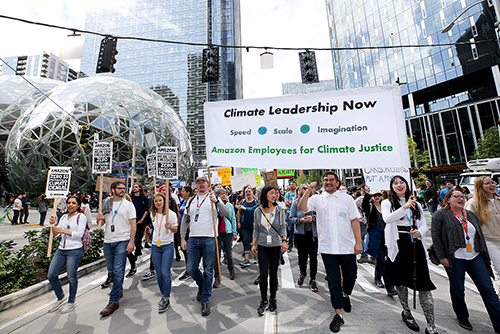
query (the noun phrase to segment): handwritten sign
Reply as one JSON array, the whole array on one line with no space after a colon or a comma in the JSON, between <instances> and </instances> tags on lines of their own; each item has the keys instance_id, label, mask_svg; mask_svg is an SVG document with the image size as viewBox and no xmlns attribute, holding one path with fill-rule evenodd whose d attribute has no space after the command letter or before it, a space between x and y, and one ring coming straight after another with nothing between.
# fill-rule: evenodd
<instances>
[{"instance_id":1,"label":"handwritten sign","mask_svg":"<svg viewBox=\"0 0 500 334\"><path fill-rule=\"evenodd\" d=\"M156 154L150 154L146 156L146 160L148 175L148 177L156 177Z\"/></svg>"},{"instance_id":2,"label":"handwritten sign","mask_svg":"<svg viewBox=\"0 0 500 334\"><path fill-rule=\"evenodd\" d=\"M178 151L176 147L166 147L162 146L157 148L156 155L157 169L156 167L157 174L157 178L167 180L174 179L178 179Z\"/></svg>"},{"instance_id":3,"label":"handwritten sign","mask_svg":"<svg viewBox=\"0 0 500 334\"><path fill-rule=\"evenodd\" d=\"M46 198L53 198L66 197L69 191L71 175L71 167L50 167L48 175L45 194L46 194Z\"/></svg>"},{"instance_id":4,"label":"handwritten sign","mask_svg":"<svg viewBox=\"0 0 500 334\"><path fill-rule=\"evenodd\" d=\"M231 184L231 182L230 177L232 176L231 167L227 167L225 168L221 168L217 169L217 176L221 178L221 182L222 186L227 186Z\"/></svg>"},{"instance_id":5,"label":"handwritten sign","mask_svg":"<svg viewBox=\"0 0 500 334\"><path fill-rule=\"evenodd\" d=\"M274 171L270 171L272 172L268 172L262 173L262 177L264 180L265 185L270 185L276 188L276 189L280 188L278 186L277 179L276 175Z\"/></svg>"},{"instance_id":6,"label":"handwritten sign","mask_svg":"<svg viewBox=\"0 0 500 334\"><path fill-rule=\"evenodd\" d=\"M113 142L96 142L93 147L92 170L93 173L112 173L112 162Z\"/></svg>"},{"instance_id":7,"label":"handwritten sign","mask_svg":"<svg viewBox=\"0 0 500 334\"><path fill-rule=\"evenodd\" d=\"M409 168L403 167L391 167L389 168L376 167L372 168L364 168L363 173L365 180L365 182L370 188L373 191L390 190L390 181L393 176L399 175L405 178L409 185L410 179Z\"/></svg>"}]
</instances>

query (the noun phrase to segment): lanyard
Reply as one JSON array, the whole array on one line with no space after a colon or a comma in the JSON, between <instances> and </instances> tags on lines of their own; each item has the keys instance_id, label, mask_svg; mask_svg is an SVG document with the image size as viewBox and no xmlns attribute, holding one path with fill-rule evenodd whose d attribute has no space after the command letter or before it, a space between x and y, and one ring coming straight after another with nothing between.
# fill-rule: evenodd
<instances>
[{"instance_id":1,"label":"lanyard","mask_svg":"<svg viewBox=\"0 0 500 334\"><path fill-rule=\"evenodd\" d=\"M271 225L271 220L267 218L267 216L263 209L261 209L265 219L266 219L266 221L268 225L268 231L270 231ZM270 216L271 218L275 215L272 213L270 213Z\"/></svg>"},{"instance_id":2,"label":"lanyard","mask_svg":"<svg viewBox=\"0 0 500 334\"><path fill-rule=\"evenodd\" d=\"M203 204L206 199L209 195L209 193L207 193L201 203L199 203L199 199L198 194L196 198L197 200L197 207L194 221L197 222L197 221L199 217L200 212L200 208Z\"/></svg>"},{"instance_id":3,"label":"lanyard","mask_svg":"<svg viewBox=\"0 0 500 334\"><path fill-rule=\"evenodd\" d=\"M412 219L412 211L410 207L410 217L407 216L409 215L405 215L407 219L408 220L411 227L413 228ZM411 241L413 244L413 237L411 233L408 234L410 234Z\"/></svg>"},{"instance_id":4,"label":"lanyard","mask_svg":"<svg viewBox=\"0 0 500 334\"><path fill-rule=\"evenodd\" d=\"M119 206L118 207L114 212L112 218L112 223L114 226L114 221L115 217L117 214L122 204L124 199L123 198L120 202Z\"/></svg>"},{"instance_id":5,"label":"lanyard","mask_svg":"<svg viewBox=\"0 0 500 334\"><path fill-rule=\"evenodd\" d=\"M158 214L155 214L155 218L154 216L153 221L154 224L156 220L156 224L158 228L158 235L160 235L161 231L161 224L162 226L161 222L163 219L164 214L162 214L160 219L158 222L157 218ZM168 231L167 232L168 234Z\"/></svg>"},{"instance_id":6,"label":"lanyard","mask_svg":"<svg viewBox=\"0 0 500 334\"><path fill-rule=\"evenodd\" d=\"M465 216L464 210L462 208L462 216L463 220L455 213L453 209L450 208L452 212L453 212L455 216L460 222L466 234L466 238L468 242L469 241L468 228L468 222ZM464 222L465 220L465 224Z\"/></svg>"}]
</instances>

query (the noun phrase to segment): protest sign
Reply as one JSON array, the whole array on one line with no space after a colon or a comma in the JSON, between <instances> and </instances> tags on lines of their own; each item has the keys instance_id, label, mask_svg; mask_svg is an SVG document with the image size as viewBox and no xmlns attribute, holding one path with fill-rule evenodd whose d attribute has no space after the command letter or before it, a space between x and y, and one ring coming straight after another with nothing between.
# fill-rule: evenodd
<instances>
[{"instance_id":1,"label":"protest sign","mask_svg":"<svg viewBox=\"0 0 500 334\"><path fill-rule=\"evenodd\" d=\"M110 193L111 191L111 184L116 181L123 181L123 179L114 178L102 177L103 178L98 178L97 181L95 189L96 191L100 191L101 181L102 179L102 191Z\"/></svg>"},{"instance_id":2,"label":"protest sign","mask_svg":"<svg viewBox=\"0 0 500 334\"><path fill-rule=\"evenodd\" d=\"M178 151L176 147L166 147L162 146L157 148L156 154L157 166L157 178L167 180L174 179L178 179Z\"/></svg>"},{"instance_id":3,"label":"protest sign","mask_svg":"<svg viewBox=\"0 0 500 334\"><path fill-rule=\"evenodd\" d=\"M295 175L295 170L293 169L278 169L277 168L276 173L277 178L293 178Z\"/></svg>"},{"instance_id":4,"label":"protest sign","mask_svg":"<svg viewBox=\"0 0 500 334\"><path fill-rule=\"evenodd\" d=\"M150 154L146 156L146 160L148 175L148 177L152 177L155 178L156 176L156 154Z\"/></svg>"},{"instance_id":5,"label":"protest sign","mask_svg":"<svg viewBox=\"0 0 500 334\"><path fill-rule=\"evenodd\" d=\"M270 185L276 188L277 190L279 187L277 181L276 173L273 171L269 171L271 172L266 172L262 173L262 177L264 180L265 185Z\"/></svg>"},{"instance_id":6,"label":"protest sign","mask_svg":"<svg viewBox=\"0 0 500 334\"><path fill-rule=\"evenodd\" d=\"M113 142L98 142L94 144L93 150L92 167L92 173L112 173L112 160Z\"/></svg>"},{"instance_id":7,"label":"protest sign","mask_svg":"<svg viewBox=\"0 0 500 334\"><path fill-rule=\"evenodd\" d=\"M231 184L230 177L231 175L232 177L231 167L225 167L227 168L223 168L217 169L217 176L221 178L221 182L222 186L227 186Z\"/></svg>"},{"instance_id":8,"label":"protest sign","mask_svg":"<svg viewBox=\"0 0 500 334\"><path fill-rule=\"evenodd\" d=\"M390 181L393 176L399 175L405 178L410 186L410 172L409 168L403 167L386 167L388 168L380 167L374 167L370 168L363 168L363 174L366 184L370 187L371 191L390 190Z\"/></svg>"},{"instance_id":9,"label":"protest sign","mask_svg":"<svg viewBox=\"0 0 500 334\"><path fill-rule=\"evenodd\" d=\"M395 165L409 167L409 158L404 116L401 99L401 91L399 85L384 85L348 90L331 91L301 95L292 95L272 98L222 101L204 103L204 110L207 160L209 165L216 165L240 167L311 169L352 168L362 168L375 166L390 167Z\"/></svg>"},{"instance_id":10,"label":"protest sign","mask_svg":"<svg viewBox=\"0 0 500 334\"><path fill-rule=\"evenodd\" d=\"M255 175L252 171L242 174L235 175L230 177L231 183L231 187L233 191L238 191L242 190L244 186L249 185L253 187L257 187Z\"/></svg>"},{"instance_id":11,"label":"protest sign","mask_svg":"<svg viewBox=\"0 0 500 334\"><path fill-rule=\"evenodd\" d=\"M71 173L71 167L50 167L49 169L45 193L47 198L56 198L61 197L65 198L68 194L70 185Z\"/></svg>"}]
</instances>

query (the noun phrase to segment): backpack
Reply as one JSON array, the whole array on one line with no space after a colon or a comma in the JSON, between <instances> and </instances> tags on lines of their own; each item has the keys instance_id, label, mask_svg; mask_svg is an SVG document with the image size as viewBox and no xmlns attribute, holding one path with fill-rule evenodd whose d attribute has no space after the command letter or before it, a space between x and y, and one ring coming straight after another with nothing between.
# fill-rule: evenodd
<instances>
[{"instance_id":1,"label":"backpack","mask_svg":"<svg viewBox=\"0 0 500 334\"><path fill-rule=\"evenodd\" d=\"M90 234L90 231L87 224L83 235L82 238L82 242L84 250L84 252L87 252L90 248L92 240L92 238ZM80 213L77 218L77 225L79 224L79 220L81 213Z\"/></svg>"}]
</instances>

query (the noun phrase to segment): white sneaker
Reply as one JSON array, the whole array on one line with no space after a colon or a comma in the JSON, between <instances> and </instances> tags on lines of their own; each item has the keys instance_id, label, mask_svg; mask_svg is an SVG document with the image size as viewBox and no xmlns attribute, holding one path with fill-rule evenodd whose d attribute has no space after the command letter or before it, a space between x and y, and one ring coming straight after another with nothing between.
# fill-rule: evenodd
<instances>
[{"instance_id":1,"label":"white sneaker","mask_svg":"<svg viewBox=\"0 0 500 334\"><path fill-rule=\"evenodd\" d=\"M67 303L64 307L61 312L63 314L68 313L74 309L77 305L76 301L72 303Z\"/></svg>"},{"instance_id":2,"label":"white sneaker","mask_svg":"<svg viewBox=\"0 0 500 334\"><path fill-rule=\"evenodd\" d=\"M64 297L62 300L59 300L54 303L51 307L48 312L50 313L54 312L60 308L67 300L68 299Z\"/></svg>"}]
</instances>

